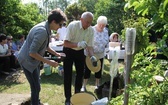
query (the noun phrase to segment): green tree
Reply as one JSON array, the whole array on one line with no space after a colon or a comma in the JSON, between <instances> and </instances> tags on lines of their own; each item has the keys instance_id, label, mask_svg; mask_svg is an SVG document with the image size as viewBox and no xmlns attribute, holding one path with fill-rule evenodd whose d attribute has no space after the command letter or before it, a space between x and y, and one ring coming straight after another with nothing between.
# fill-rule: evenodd
<instances>
[{"instance_id":1,"label":"green tree","mask_svg":"<svg viewBox=\"0 0 168 105\"><path fill-rule=\"evenodd\" d=\"M79 20L82 13L86 11L86 7L82 7L80 4L76 3L70 5L66 8L65 12L69 21L78 20Z\"/></svg>"},{"instance_id":2,"label":"green tree","mask_svg":"<svg viewBox=\"0 0 168 105\"><path fill-rule=\"evenodd\" d=\"M98 0L98 1L95 6L95 16L94 20L95 22L97 18L101 15L103 15L107 17L108 19L109 28L110 32L109 34L111 34L113 32L119 32L117 33L121 34L121 30L123 29L123 23L122 25L123 18L124 20L126 16L130 16L130 14L128 15L125 11L124 13L124 8L123 10L125 4L124 0L105 0L107 1L102 0Z\"/></svg>"},{"instance_id":3,"label":"green tree","mask_svg":"<svg viewBox=\"0 0 168 105\"><path fill-rule=\"evenodd\" d=\"M1 32L5 33L6 35L7 33L6 27L9 26L10 26L15 23L13 16L14 13L17 13L19 8L18 7L18 6L20 2L19 0L11 0L13 1L9 0L3 0L2 2L1 0L0 7L0 12L1 10L0 15L0 21L1 19L0 23L1 27Z\"/></svg>"},{"instance_id":4,"label":"green tree","mask_svg":"<svg viewBox=\"0 0 168 105\"><path fill-rule=\"evenodd\" d=\"M62 9L64 12L65 10L70 3L68 0L58 0L58 7Z\"/></svg>"},{"instance_id":5,"label":"green tree","mask_svg":"<svg viewBox=\"0 0 168 105\"><path fill-rule=\"evenodd\" d=\"M21 4L20 0L3 0L5 1L1 1L0 7L0 11L3 11L0 13L0 17L1 21L0 24L1 24L0 28L2 33L9 34L13 36L15 38L17 38L17 35L22 34L28 35L27 34L31 27L41 21L42 21L42 17L39 13L39 9L37 5L35 4L29 4L25 5Z\"/></svg>"},{"instance_id":6,"label":"green tree","mask_svg":"<svg viewBox=\"0 0 168 105\"><path fill-rule=\"evenodd\" d=\"M46 16L49 14L47 13L51 11L50 10L57 8L59 8L64 11L65 11L66 7L67 9L68 4L70 4L70 1L68 0L44 0L42 4L44 5L41 7L41 12Z\"/></svg>"},{"instance_id":7,"label":"green tree","mask_svg":"<svg viewBox=\"0 0 168 105\"><path fill-rule=\"evenodd\" d=\"M15 27L17 26L18 33L22 33L27 35L30 29L36 24L42 21L43 20L42 15L41 15L38 7L37 4L36 4L32 3L34 4L20 5L19 9L20 7L20 11L15 15L15 20L16 22Z\"/></svg>"},{"instance_id":8,"label":"green tree","mask_svg":"<svg viewBox=\"0 0 168 105\"><path fill-rule=\"evenodd\" d=\"M99 1L97 0L78 0L78 3L82 5L81 6L88 8L87 9L87 11L89 11L93 13L95 12L95 8L94 10L95 6L95 4Z\"/></svg>"},{"instance_id":9,"label":"green tree","mask_svg":"<svg viewBox=\"0 0 168 105\"><path fill-rule=\"evenodd\" d=\"M168 15L167 16L168 12L168 0L138 0L140 1L136 0L126 0L125 10L131 9L133 8L137 14L147 18L150 19L150 23L148 23L148 27L152 29L156 32L160 32L163 34L162 41L160 42L164 42L160 45L166 44L165 43L166 40L168 44ZM163 48L165 49L161 49L163 50L163 54L167 56L168 58L167 50L168 52L168 48ZM157 47L162 47L160 46L159 46ZM158 43L157 45L159 45Z\"/></svg>"}]
</instances>

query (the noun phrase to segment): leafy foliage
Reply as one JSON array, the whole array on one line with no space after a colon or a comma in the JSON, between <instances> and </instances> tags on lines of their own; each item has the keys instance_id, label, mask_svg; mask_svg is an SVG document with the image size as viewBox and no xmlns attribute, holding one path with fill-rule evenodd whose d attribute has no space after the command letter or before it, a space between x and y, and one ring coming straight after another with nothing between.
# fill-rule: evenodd
<instances>
[{"instance_id":1,"label":"leafy foliage","mask_svg":"<svg viewBox=\"0 0 168 105\"><path fill-rule=\"evenodd\" d=\"M86 7L88 12L89 10L90 12L95 13L95 9L94 11L95 5L98 1L99 0L78 0L78 3L81 4L82 7Z\"/></svg>"},{"instance_id":2,"label":"leafy foliage","mask_svg":"<svg viewBox=\"0 0 168 105\"><path fill-rule=\"evenodd\" d=\"M149 22L148 27L155 31L156 32L161 32L162 36L163 36L163 40L167 41L168 44L168 17L167 13L168 15L168 0L124 0L127 2L125 6L125 10L132 9L134 9L136 13L149 19L150 19L150 24ZM166 53L163 53L163 54L167 56ZM164 52L168 51L167 49L166 51L162 51ZM164 44L163 42L162 45Z\"/></svg>"},{"instance_id":3,"label":"leafy foliage","mask_svg":"<svg viewBox=\"0 0 168 105\"><path fill-rule=\"evenodd\" d=\"M15 38L17 38L17 35L22 34L23 34L27 35L30 28L39 22L42 21L42 17L39 13L39 9L37 5L35 4L30 4L24 5L20 3L20 0L6 0L1 2L0 11L2 11L0 16L1 22L0 21L1 27L0 25L1 33L9 34L13 36Z\"/></svg>"},{"instance_id":4,"label":"leafy foliage","mask_svg":"<svg viewBox=\"0 0 168 105\"><path fill-rule=\"evenodd\" d=\"M140 17L136 19L129 19L124 21L123 23L125 28L122 30L122 37L124 41L125 39L125 34L126 28L135 28L136 30L136 40L135 49L135 53L143 51L149 44L149 37L150 33L149 35L148 30L150 29L146 28L148 20L148 19L141 17Z\"/></svg>"},{"instance_id":5,"label":"leafy foliage","mask_svg":"<svg viewBox=\"0 0 168 105\"><path fill-rule=\"evenodd\" d=\"M69 3L70 4L71 3L67 0L44 0L43 3L44 8L42 8L42 12L43 11L49 12L46 10L52 10L56 8L59 8L64 11L67 7Z\"/></svg>"},{"instance_id":6,"label":"leafy foliage","mask_svg":"<svg viewBox=\"0 0 168 105\"><path fill-rule=\"evenodd\" d=\"M124 27L122 21L128 17L130 17L130 14L126 14L128 13L124 12L124 8L123 10L125 4L124 0L98 0L98 1L95 6L95 15L94 22L96 22L96 20L99 16L103 15L107 17L109 26L109 30L110 30L109 34L111 34L113 32L119 32L117 33L121 34L121 31L123 28Z\"/></svg>"},{"instance_id":7,"label":"leafy foliage","mask_svg":"<svg viewBox=\"0 0 168 105\"><path fill-rule=\"evenodd\" d=\"M86 7L81 7L81 5L76 3L70 5L66 8L65 12L69 21L78 20L79 20L81 15L85 10L86 12Z\"/></svg>"},{"instance_id":8,"label":"leafy foliage","mask_svg":"<svg viewBox=\"0 0 168 105\"><path fill-rule=\"evenodd\" d=\"M149 54L154 48L150 46L145 49L144 52L137 53L134 58L135 58L134 62L132 66L131 79L131 84L129 85L129 89L126 91L129 91L129 105L167 105L168 103L166 96L167 98L168 96L168 90L167 92L168 84L168 80L167 78L163 76L165 68L167 68L168 66L166 65L163 66L162 62L161 60L153 59L153 56ZM113 99L109 102L109 105L116 105L117 102L117 105L122 105L123 103L123 95ZM157 75L159 75L164 77L164 81L162 82L157 82L153 77Z\"/></svg>"},{"instance_id":9,"label":"leafy foliage","mask_svg":"<svg viewBox=\"0 0 168 105\"><path fill-rule=\"evenodd\" d=\"M71 3L67 0L58 0L58 1L57 5L58 3L59 7L60 8L64 11L67 7L69 3L70 4Z\"/></svg>"}]
</instances>

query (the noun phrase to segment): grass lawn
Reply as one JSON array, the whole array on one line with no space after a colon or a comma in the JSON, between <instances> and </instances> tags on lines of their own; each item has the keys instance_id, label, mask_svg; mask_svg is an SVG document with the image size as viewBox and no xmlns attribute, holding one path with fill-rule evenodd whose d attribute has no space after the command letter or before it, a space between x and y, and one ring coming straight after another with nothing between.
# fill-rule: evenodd
<instances>
[{"instance_id":1,"label":"grass lawn","mask_svg":"<svg viewBox=\"0 0 168 105\"><path fill-rule=\"evenodd\" d=\"M47 76L44 74L44 70L41 70L41 87L40 98L42 102L47 103L50 105L64 105L65 98L64 95L63 80L63 76L59 76L57 72L58 71L57 68L52 72L52 74ZM16 75L15 78L9 78L5 80L3 79L0 80L0 93L17 93L26 94L30 94L30 90L29 85L22 70L20 70L18 74L20 75ZM103 82L110 80L109 70L110 66L110 65L109 61L105 59L104 70L101 81L101 83L105 83ZM94 93L94 89L95 79L93 73L92 73L91 77L88 82L87 87L86 87L88 92L95 95L96 96ZM73 74L72 89L72 93L74 93L75 70L74 70ZM122 68L123 68L123 65L120 63L119 67Z\"/></svg>"}]
</instances>

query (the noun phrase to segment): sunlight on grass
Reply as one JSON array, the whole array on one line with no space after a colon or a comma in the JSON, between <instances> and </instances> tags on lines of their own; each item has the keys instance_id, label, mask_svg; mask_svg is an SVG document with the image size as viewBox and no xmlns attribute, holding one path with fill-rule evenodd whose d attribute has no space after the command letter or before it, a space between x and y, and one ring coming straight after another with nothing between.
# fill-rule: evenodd
<instances>
[{"instance_id":1,"label":"sunlight on grass","mask_svg":"<svg viewBox=\"0 0 168 105\"><path fill-rule=\"evenodd\" d=\"M64 92L63 81L63 77L58 75L57 67L55 70L53 70L51 75L46 76L44 73L44 70L41 70L41 88L40 97L42 102L46 103L46 102L50 105L63 105L64 101L65 101ZM19 80L14 82L13 81L11 82L6 81L0 82L0 92L3 93L15 93L30 94L30 88L28 83L24 76L23 72L21 72L21 76L17 79ZM110 66L110 62L109 61L105 59L104 69L102 77L100 84L104 83L106 81L110 80L109 70ZM89 80L86 89L87 87L88 92L92 94L96 97L95 92L94 94L95 84L95 80L94 73L92 73L91 78ZM75 79L73 78L72 82L72 94L74 94L74 83ZM74 77L75 77L75 70L73 76ZM122 69L123 69L123 66L119 67ZM74 70L74 67L73 68Z\"/></svg>"}]
</instances>

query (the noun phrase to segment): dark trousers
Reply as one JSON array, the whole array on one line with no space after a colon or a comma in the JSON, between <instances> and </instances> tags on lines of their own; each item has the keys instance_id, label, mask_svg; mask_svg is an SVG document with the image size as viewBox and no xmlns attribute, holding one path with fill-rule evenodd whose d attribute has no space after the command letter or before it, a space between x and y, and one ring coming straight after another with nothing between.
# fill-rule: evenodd
<instances>
[{"instance_id":1,"label":"dark trousers","mask_svg":"<svg viewBox=\"0 0 168 105\"><path fill-rule=\"evenodd\" d=\"M40 70L38 68L33 71L33 73L30 72L23 67L22 67L24 71L26 77L30 85L31 93L31 105L40 105L39 94L41 89L40 84Z\"/></svg>"},{"instance_id":2,"label":"dark trousers","mask_svg":"<svg viewBox=\"0 0 168 105\"><path fill-rule=\"evenodd\" d=\"M66 55L66 56L63 62L64 72L64 91L66 100L70 101L70 97L72 96L71 90L72 78L72 69L74 63L76 71L75 82L75 93L81 92L80 91L80 90L82 86L83 77L84 71L84 63L85 61L84 50L81 50L77 51L69 48L65 48L64 46L63 51Z\"/></svg>"},{"instance_id":3,"label":"dark trousers","mask_svg":"<svg viewBox=\"0 0 168 105\"><path fill-rule=\"evenodd\" d=\"M0 57L0 63L2 66L2 70L7 72L10 71L10 68L15 68L15 60L16 62L15 56L11 55L12 56Z\"/></svg>"},{"instance_id":4,"label":"dark trousers","mask_svg":"<svg viewBox=\"0 0 168 105\"><path fill-rule=\"evenodd\" d=\"M90 78L91 71L89 69L86 64L86 62L84 67L85 67L84 75L84 79L86 79ZM101 78L102 68L103 62L103 58L100 59L101 65L101 67L99 71L95 73L95 78L101 79L99 78Z\"/></svg>"}]
</instances>

